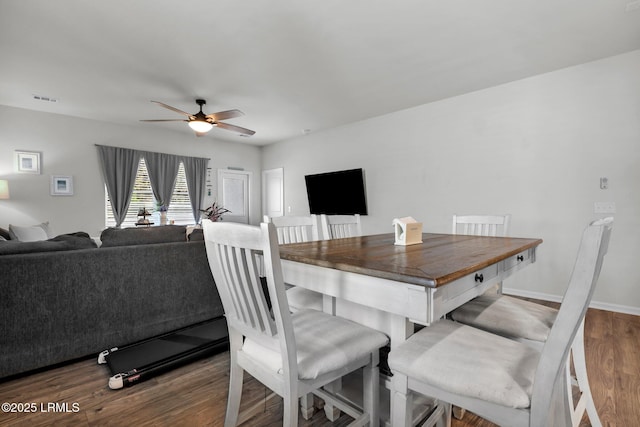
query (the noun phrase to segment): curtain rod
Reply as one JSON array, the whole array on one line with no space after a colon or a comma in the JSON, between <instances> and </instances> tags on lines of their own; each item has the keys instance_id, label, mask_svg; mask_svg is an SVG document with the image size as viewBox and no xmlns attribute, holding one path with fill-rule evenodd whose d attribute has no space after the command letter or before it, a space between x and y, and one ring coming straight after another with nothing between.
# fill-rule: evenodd
<instances>
[{"instance_id":1,"label":"curtain rod","mask_svg":"<svg viewBox=\"0 0 640 427\"><path fill-rule=\"evenodd\" d=\"M202 159L211 160L211 158L198 157L194 156L190 156L175 154L165 153L146 150L135 149L123 147L112 146L100 144L94 144L94 146L100 146L114 148L118 148L130 150L134 151L145 152L160 154L172 155L173 156L183 157L202 158Z\"/></svg>"}]
</instances>

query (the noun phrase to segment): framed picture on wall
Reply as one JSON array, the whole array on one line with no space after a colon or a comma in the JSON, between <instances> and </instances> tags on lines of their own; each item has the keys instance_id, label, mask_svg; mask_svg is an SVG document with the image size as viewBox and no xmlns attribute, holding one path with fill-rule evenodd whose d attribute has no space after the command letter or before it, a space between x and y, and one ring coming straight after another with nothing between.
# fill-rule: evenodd
<instances>
[{"instance_id":1,"label":"framed picture on wall","mask_svg":"<svg viewBox=\"0 0 640 427\"><path fill-rule=\"evenodd\" d=\"M40 161L40 152L15 151L15 171L18 173L25 173L40 174L40 170L41 166Z\"/></svg>"},{"instance_id":2,"label":"framed picture on wall","mask_svg":"<svg viewBox=\"0 0 640 427\"><path fill-rule=\"evenodd\" d=\"M70 176L51 176L51 196L73 196L73 178Z\"/></svg>"}]
</instances>

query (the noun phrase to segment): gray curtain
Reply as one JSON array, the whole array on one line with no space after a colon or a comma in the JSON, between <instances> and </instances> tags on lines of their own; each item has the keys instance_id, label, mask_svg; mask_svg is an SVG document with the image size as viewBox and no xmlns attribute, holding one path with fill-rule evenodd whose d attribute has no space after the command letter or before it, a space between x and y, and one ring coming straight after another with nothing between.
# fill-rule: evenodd
<instances>
[{"instance_id":1,"label":"gray curtain","mask_svg":"<svg viewBox=\"0 0 640 427\"><path fill-rule=\"evenodd\" d=\"M152 190L155 198L160 205L164 205L168 210L174 188L179 167L180 159L178 156L161 153L149 152L145 152L141 154L145 160Z\"/></svg>"},{"instance_id":2,"label":"gray curtain","mask_svg":"<svg viewBox=\"0 0 640 427\"><path fill-rule=\"evenodd\" d=\"M185 157L181 157L180 159L183 163L185 170L186 179L194 218L196 223L200 223L201 210L205 192L207 165L209 159L205 158Z\"/></svg>"},{"instance_id":3,"label":"gray curtain","mask_svg":"<svg viewBox=\"0 0 640 427\"><path fill-rule=\"evenodd\" d=\"M107 189L114 216L116 223L116 227L120 227L126 216L134 186L136 176L141 155L140 151L123 148L97 145L102 173Z\"/></svg>"}]
</instances>

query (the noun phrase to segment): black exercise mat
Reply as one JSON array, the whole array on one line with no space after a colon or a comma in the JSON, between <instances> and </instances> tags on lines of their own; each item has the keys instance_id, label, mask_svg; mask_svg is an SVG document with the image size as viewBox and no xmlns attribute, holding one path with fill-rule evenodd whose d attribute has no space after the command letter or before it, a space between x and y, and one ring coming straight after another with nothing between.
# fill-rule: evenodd
<instances>
[{"instance_id":1,"label":"black exercise mat","mask_svg":"<svg viewBox=\"0 0 640 427\"><path fill-rule=\"evenodd\" d=\"M128 386L202 357L220 352L228 349L228 332L225 318L221 317L148 340L110 351L104 357L106 362L113 376L109 382L109 386L115 389Z\"/></svg>"}]
</instances>

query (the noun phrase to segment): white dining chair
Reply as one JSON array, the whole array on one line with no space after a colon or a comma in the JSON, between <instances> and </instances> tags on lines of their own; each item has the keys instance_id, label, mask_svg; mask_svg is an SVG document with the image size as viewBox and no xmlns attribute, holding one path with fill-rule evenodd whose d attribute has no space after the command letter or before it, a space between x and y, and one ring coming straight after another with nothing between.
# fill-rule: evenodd
<instances>
[{"instance_id":1,"label":"white dining chair","mask_svg":"<svg viewBox=\"0 0 640 427\"><path fill-rule=\"evenodd\" d=\"M510 230L511 214L499 215L459 215L453 214L452 234L458 234L482 236L497 237L508 237ZM487 292L494 292L500 294L502 293L502 281Z\"/></svg>"},{"instance_id":2,"label":"white dining chair","mask_svg":"<svg viewBox=\"0 0 640 427\"><path fill-rule=\"evenodd\" d=\"M245 224L216 222L205 220L203 224L206 252L214 279L223 304L229 332L230 350L230 370L229 391L224 426L235 426L238 421L244 370L284 399L283 426L298 426L298 398L311 392L355 418L352 425L378 425L379 349L387 344L388 338L384 334L353 322L314 310L304 310L290 314L284 284L275 225L263 222L259 227ZM363 410L323 389L324 385L363 367ZM263 258L271 310L268 306L259 275L259 258Z\"/></svg>"},{"instance_id":3,"label":"white dining chair","mask_svg":"<svg viewBox=\"0 0 640 427\"><path fill-rule=\"evenodd\" d=\"M359 214L349 215L329 215L321 214L320 220L323 238L327 240L360 236L362 235L361 219Z\"/></svg>"},{"instance_id":4,"label":"white dining chair","mask_svg":"<svg viewBox=\"0 0 640 427\"><path fill-rule=\"evenodd\" d=\"M279 244L298 243L319 240L319 229L318 218L315 214L308 216L286 216L274 217L264 216L264 222L272 222L276 228L278 240ZM323 298L322 294L296 286L287 288L287 296L289 303L290 309L294 312L304 308L307 309L323 310Z\"/></svg>"},{"instance_id":5,"label":"white dining chair","mask_svg":"<svg viewBox=\"0 0 640 427\"><path fill-rule=\"evenodd\" d=\"M280 244L287 243L297 243L312 240L318 240L319 236L318 218L316 214L309 217L286 216L269 218L265 215L265 222L273 222L278 232L278 239ZM333 216L321 215L319 219L323 230L324 239L333 239L334 233L336 237L349 237L355 234L361 235L360 216ZM290 309L294 312L304 309L311 309L319 311L324 311L324 295L298 286L292 286L286 290ZM301 411L304 419L309 419L313 413L313 396L307 395L301 398ZM324 410L328 419L334 422L340 415L338 408L330 404L325 404ZM342 388L341 381L337 380L324 388L336 392ZM336 303L330 303L332 307Z\"/></svg>"},{"instance_id":6,"label":"white dining chair","mask_svg":"<svg viewBox=\"0 0 640 427\"><path fill-rule=\"evenodd\" d=\"M458 215L454 214L452 218L452 234L457 234L496 237L505 237L509 236L511 218L511 214L497 215L488 215L478 214ZM490 294L502 294L502 282L499 282L485 293ZM454 415L457 419L461 419L464 415L464 409L454 406L453 411Z\"/></svg>"},{"instance_id":7,"label":"white dining chair","mask_svg":"<svg viewBox=\"0 0 640 427\"><path fill-rule=\"evenodd\" d=\"M594 291L608 246L613 220L609 218L591 223L583 233L572 275L561 306L541 352L529 345L450 320L442 320L416 333L389 354L389 364L394 375L392 382L392 426L397 427L410 425L411 395L415 392L432 397L444 403L445 422L449 424L451 404L465 408L494 423L511 426L563 426L572 424L572 408L567 396L566 366L573 341L579 332Z\"/></svg>"},{"instance_id":8,"label":"white dining chair","mask_svg":"<svg viewBox=\"0 0 640 427\"><path fill-rule=\"evenodd\" d=\"M509 230L511 218L511 214L501 215L457 215L453 214L452 234L458 234L482 236L503 237L509 236Z\"/></svg>"},{"instance_id":9,"label":"white dining chair","mask_svg":"<svg viewBox=\"0 0 640 427\"><path fill-rule=\"evenodd\" d=\"M318 219L316 215L310 215L308 216L282 216L274 217L264 216L264 222L272 222L276 228L279 244L296 243L319 240L319 232Z\"/></svg>"},{"instance_id":10,"label":"white dining chair","mask_svg":"<svg viewBox=\"0 0 640 427\"><path fill-rule=\"evenodd\" d=\"M450 313L450 317L454 320L480 329L525 343L541 349L546 341L558 315L558 310L553 308L514 297L484 293ZM600 426L601 424L589 385L584 344L584 319L571 346L571 357L567 361L566 372L567 388L568 394L565 398L571 403L572 413L572 426L578 426L586 410L592 426ZM574 405L573 386L577 386L579 397ZM571 360L573 364L573 369L575 377L571 374Z\"/></svg>"},{"instance_id":11,"label":"white dining chair","mask_svg":"<svg viewBox=\"0 0 640 427\"><path fill-rule=\"evenodd\" d=\"M362 230L360 220L360 215L329 215L321 214L319 221L323 239L328 240L339 238L353 237L362 235ZM298 287L294 287L288 290L288 295L290 306L294 311L301 308L305 308L319 310L323 310L323 296L318 293ZM282 218L281 221L286 221Z\"/></svg>"}]
</instances>

